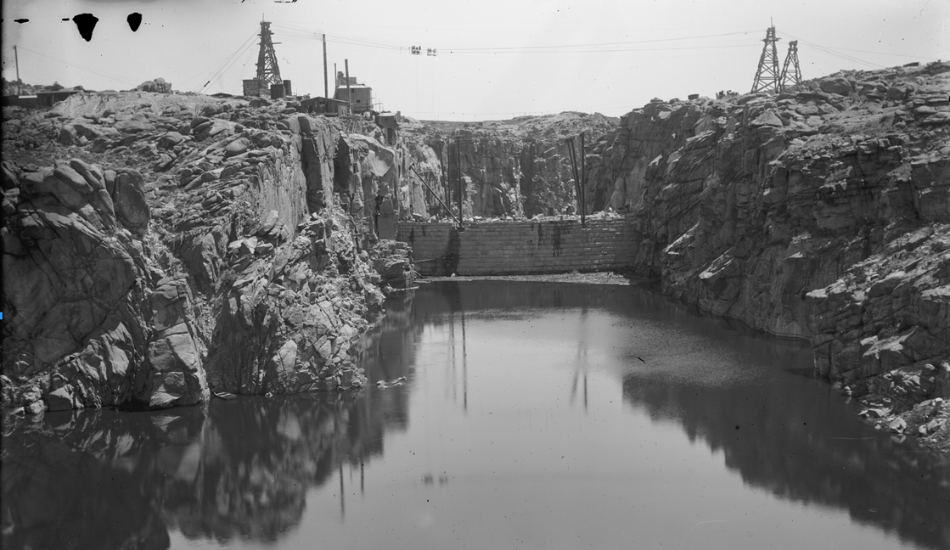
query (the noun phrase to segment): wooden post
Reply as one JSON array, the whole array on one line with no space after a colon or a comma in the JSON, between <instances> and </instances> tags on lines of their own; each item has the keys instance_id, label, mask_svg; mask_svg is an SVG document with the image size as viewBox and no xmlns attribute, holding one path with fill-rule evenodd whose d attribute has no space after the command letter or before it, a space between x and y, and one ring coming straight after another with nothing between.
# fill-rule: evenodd
<instances>
[{"instance_id":1,"label":"wooden post","mask_svg":"<svg viewBox=\"0 0 950 550\"><path fill-rule=\"evenodd\" d=\"M574 138L572 137L567 142L570 158L575 191L575 197L578 210L581 208L580 184L576 158L576 154L574 146Z\"/></svg>"},{"instance_id":2,"label":"wooden post","mask_svg":"<svg viewBox=\"0 0 950 550\"><path fill-rule=\"evenodd\" d=\"M14 46L15 60L16 71L17 83L17 96L19 97L21 93L20 82L18 67L18 59L17 46Z\"/></svg>"},{"instance_id":3,"label":"wooden post","mask_svg":"<svg viewBox=\"0 0 950 550\"><path fill-rule=\"evenodd\" d=\"M440 154L440 184L443 192L443 196L446 202L451 203L447 179L448 151L444 151L445 155L445 162L441 162L442 159ZM447 211L451 214L451 210L447 207Z\"/></svg>"},{"instance_id":4,"label":"wooden post","mask_svg":"<svg viewBox=\"0 0 950 550\"><path fill-rule=\"evenodd\" d=\"M401 180L400 173L401 167L399 149L394 149L395 172L394 183L392 191L392 198L395 216L398 221L401 211L401 201L399 197L399 193Z\"/></svg>"},{"instance_id":5,"label":"wooden post","mask_svg":"<svg viewBox=\"0 0 950 550\"><path fill-rule=\"evenodd\" d=\"M458 187L458 204L459 224L460 228L462 227L463 213L463 198L462 177L460 159L460 143L458 139L456 139L456 148Z\"/></svg>"},{"instance_id":6,"label":"wooden post","mask_svg":"<svg viewBox=\"0 0 950 550\"><path fill-rule=\"evenodd\" d=\"M582 226L586 227L586 193L585 189L586 185L586 167L585 156L584 133L582 132L579 137L580 137L580 190L581 215Z\"/></svg>"},{"instance_id":7,"label":"wooden post","mask_svg":"<svg viewBox=\"0 0 950 550\"><path fill-rule=\"evenodd\" d=\"M347 96L348 114L352 114L352 106L351 102L352 100L351 96L350 81L348 67L348 59L345 59L345 74L346 80Z\"/></svg>"},{"instance_id":8,"label":"wooden post","mask_svg":"<svg viewBox=\"0 0 950 550\"><path fill-rule=\"evenodd\" d=\"M322 36L323 56L324 83L325 85L325 98L328 98L328 86L327 63L326 40L325 32Z\"/></svg>"},{"instance_id":9,"label":"wooden post","mask_svg":"<svg viewBox=\"0 0 950 550\"><path fill-rule=\"evenodd\" d=\"M414 211L413 188L413 183L411 179L407 173L406 177L409 193L409 215L410 221L414 221ZM409 168L411 169L412 164Z\"/></svg>"},{"instance_id":10,"label":"wooden post","mask_svg":"<svg viewBox=\"0 0 950 550\"><path fill-rule=\"evenodd\" d=\"M438 197L438 195L434 193L434 190L430 188L424 179L415 171L414 167L411 166L410 168L416 175L420 181L445 210L452 219L455 220L455 216L451 211L450 207ZM448 198L445 199L448 200Z\"/></svg>"}]
</instances>

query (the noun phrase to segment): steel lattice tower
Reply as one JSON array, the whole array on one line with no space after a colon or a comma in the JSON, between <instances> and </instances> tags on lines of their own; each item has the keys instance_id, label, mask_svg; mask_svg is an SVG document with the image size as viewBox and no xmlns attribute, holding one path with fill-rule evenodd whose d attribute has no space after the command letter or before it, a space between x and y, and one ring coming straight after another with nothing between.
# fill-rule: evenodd
<instances>
[{"instance_id":1,"label":"steel lattice tower","mask_svg":"<svg viewBox=\"0 0 950 550\"><path fill-rule=\"evenodd\" d=\"M261 21L260 48L257 66L257 80L271 84L282 84L282 80L280 74L273 42L271 38L273 33L270 29L270 22Z\"/></svg>"},{"instance_id":2,"label":"steel lattice tower","mask_svg":"<svg viewBox=\"0 0 950 550\"><path fill-rule=\"evenodd\" d=\"M775 37L775 27L768 27L766 37L763 41L764 47L761 55L751 93L763 91L780 91L780 75L776 47L776 43L779 39Z\"/></svg>"},{"instance_id":3,"label":"steel lattice tower","mask_svg":"<svg viewBox=\"0 0 950 550\"><path fill-rule=\"evenodd\" d=\"M792 86L802 84L802 79L798 57L797 40L789 41L789 49L783 67L779 84L780 88L784 90L786 86ZM793 72L789 73L790 64Z\"/></svg>"}]
</instances>

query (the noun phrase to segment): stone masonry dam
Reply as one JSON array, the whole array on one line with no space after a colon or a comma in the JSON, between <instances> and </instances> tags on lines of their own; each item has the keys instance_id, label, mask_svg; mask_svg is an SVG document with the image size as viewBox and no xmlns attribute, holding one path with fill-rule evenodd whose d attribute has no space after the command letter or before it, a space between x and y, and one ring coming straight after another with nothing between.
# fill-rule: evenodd
<instances>
[{"instance_id":1,"label":"stone masonry dam","mask_svg":"<svg viewBox=\"0 0 950 550\"><path fill-rule=\"evenodd\" d=\"M631 269L634 256L634 233L631 217L588 218L585 226L576 218L471 223L460 229L451 223L399 222L396 238L412 247L414 260L420 273L429 276L448 276L454 274L463 276L536 274L577 271L617 271Z\"/></svg>"}]
</instances>

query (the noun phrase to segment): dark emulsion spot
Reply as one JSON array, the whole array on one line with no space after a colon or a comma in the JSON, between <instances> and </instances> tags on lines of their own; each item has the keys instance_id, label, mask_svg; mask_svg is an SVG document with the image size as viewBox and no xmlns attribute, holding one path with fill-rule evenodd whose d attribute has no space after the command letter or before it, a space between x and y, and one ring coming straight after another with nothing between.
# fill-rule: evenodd
<instances>
[{"instance_id":1,"label":"dark emulsion spot","mask_svg":"<svg viewBox=\"0 0 950 550\"><path fill-rule=\"evenodd\" d=\"M15 19L14 21L19 24L23 24L24 23L29 22L29 19L23 18L19 18L21 19Z\"/></svg>"},{"instance_id":2,"label":"dark emulsion spot","mask_svg":"<svg viewBox=\"0 0 950 550\"><path fill-rule=\"evenodd\" d=\"M77 14L72 20L74 21L78 28L80 34L87 42L91 41L93 31L99 19L90 13Z\"/></svg>"},{"instance_id":3,"label":"dark emulsion spot","mask_svg":"<svg viewBox=\"0 0 950 550\"><path fill-rule=\"evenodd\" d=\"M141 13L135 12L128 15L127 20L130 27L133 32L137 31L142 21L142 17Z\"/></svg>"}]
</instances>

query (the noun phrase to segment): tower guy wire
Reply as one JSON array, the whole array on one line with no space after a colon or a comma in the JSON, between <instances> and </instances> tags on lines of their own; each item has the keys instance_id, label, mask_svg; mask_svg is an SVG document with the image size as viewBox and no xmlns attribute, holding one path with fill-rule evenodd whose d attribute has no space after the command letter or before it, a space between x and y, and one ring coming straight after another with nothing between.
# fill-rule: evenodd
<instances>
[{"instance_id":1,"label":"tower guy wire","mask_svg":"<svg viewBox=\"0 0 950 550\"><path fill-rule=\"evenodd\" d=\"M775 26L770 26L767 30L766 38L763 39L764 45L758 66L751 92L749 93L754 93L762 91L780 91L780 75L776 47L776 43L779 39L775 35Z\"/></svg>"}]
</instances>

